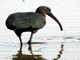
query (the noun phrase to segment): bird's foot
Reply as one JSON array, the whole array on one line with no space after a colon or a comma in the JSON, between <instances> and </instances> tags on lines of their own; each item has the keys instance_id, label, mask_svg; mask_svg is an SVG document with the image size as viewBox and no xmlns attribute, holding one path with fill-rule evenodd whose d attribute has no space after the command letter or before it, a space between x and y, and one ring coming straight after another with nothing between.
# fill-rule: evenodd
<instances>
[{"instance_id":1,"label":"bird's foot","mask_svg":"<svg viewBox=\"0 0 80 60\"><path fill-rule=\"evenodd\" d=\"M31 42L30 41L26 42L30 45L31 45Z\"/></svg>"}]
</instances>

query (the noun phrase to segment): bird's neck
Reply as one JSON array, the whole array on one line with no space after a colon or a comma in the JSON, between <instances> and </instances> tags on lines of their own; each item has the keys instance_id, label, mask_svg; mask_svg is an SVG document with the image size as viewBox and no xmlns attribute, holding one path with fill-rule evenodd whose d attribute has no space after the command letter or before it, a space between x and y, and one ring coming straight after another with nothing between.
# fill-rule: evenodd
<instances>
[{"instance_id":1,"label":"bird's neck","mask_svg":"<svg viewBox=\"0 0 80 60\"><path fill-rule=\"evenodd\" d=\"M44 16L45 18L46 16L46 14L41 12L37 12L36 10L36 13L38 13Z\"/></svg>"}]
</instances>

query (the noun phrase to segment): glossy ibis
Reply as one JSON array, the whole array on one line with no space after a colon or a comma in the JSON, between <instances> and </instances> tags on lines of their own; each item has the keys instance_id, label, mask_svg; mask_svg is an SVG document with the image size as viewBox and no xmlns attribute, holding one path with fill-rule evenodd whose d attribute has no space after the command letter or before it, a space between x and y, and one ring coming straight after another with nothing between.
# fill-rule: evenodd
<instances>
[{"instance_id":1,"label":"glossy ibis","mask_svg":"<svg viewBox=\"0 0 80 60\"><path fill-rule=\"evenodd\" d=\"M6 21L6 25L8 29L13 30L18 37L19 37L20 43L22 46L21 33L24 32L30 31L31 33L30 40L29 38L28 44L30 45L31 44L31 40L34 33L35 33L40 29L44 27L46 23L46 14L50 16L52 18L57 22L59 26L61 31L63 30L63 28L61 24L55 16L51 13L51 9L49 7L43 6L41 6L37 8L35 12L19 12L11 14L10 14Z\"/></svg>"}]
</instances>

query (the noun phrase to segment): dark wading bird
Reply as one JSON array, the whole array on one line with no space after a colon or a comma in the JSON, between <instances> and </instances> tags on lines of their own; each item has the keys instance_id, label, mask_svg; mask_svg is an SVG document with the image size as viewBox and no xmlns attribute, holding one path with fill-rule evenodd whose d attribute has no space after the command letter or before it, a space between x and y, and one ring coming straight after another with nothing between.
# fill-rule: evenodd
<instances>
[{"instance_id":1,"label":"dark wading bird","mask_svg":"<svg viewBox=\"0 0 80 60\"><path fill-rule=\"evenodd\" d=\"M22 45L21 34L23 32L30 31L31 33L30 39L29 39L28 43L30 46L32 38L33 34L37 32L37 31L45 26L46 22L46 14L50 16L52 18L57 22L59 26L61 31L63 30L62 25L61 24L55 16L51 13L51 9L49 7L43 6L41 6L37 8L36 12L20 12L14 13L9 16L6 21L6 25L8 29L13 30L19 38L20 42L21 46Z\"/></svg>"}]
</instances>

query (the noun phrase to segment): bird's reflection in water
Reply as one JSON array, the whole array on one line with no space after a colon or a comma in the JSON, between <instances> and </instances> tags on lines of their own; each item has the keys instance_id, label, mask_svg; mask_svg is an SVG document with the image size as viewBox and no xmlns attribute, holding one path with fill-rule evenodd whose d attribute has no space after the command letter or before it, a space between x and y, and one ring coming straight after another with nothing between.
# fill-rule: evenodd
<instances>
[{"instance_id":1,"label":"bird's reflection in water","mask_svg":"<svg viewBox=\"0 0 80 60\"><path fill-rule=\"evenodd\" d=\"M63 41L61 44L60 50L61 49L59 52L59 53L56 58L52 59L55 60L59 60L60 59L62 54L63 54L64 46Z\"/></svg>"},{"instance_id":2,"label":"bird's reflection in water","mask_svg":"<svg viewBox=\"0 0 80 60\"><path fill-rule=\"evenodd\" d=\"M20 49L16 55L13 55L13 56L12 60L47 60L43 58L42 55L37 55L33 54L32 48L31 45L28 47L29 52L30 50L30 55L28 54L23 54L22 48L22 44L20 47Z\"/></svg>"}]
</instances>

